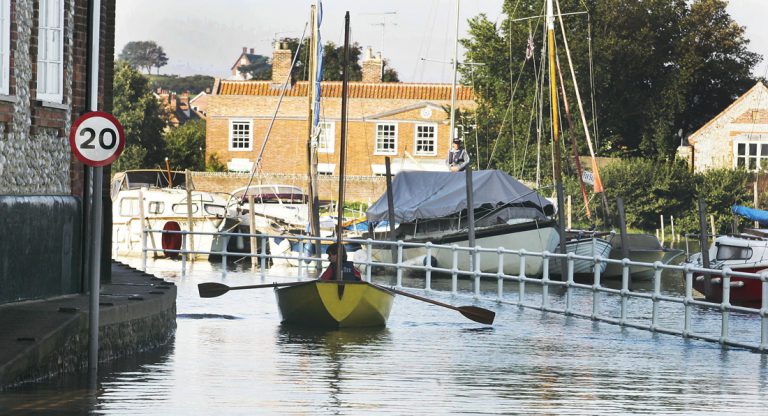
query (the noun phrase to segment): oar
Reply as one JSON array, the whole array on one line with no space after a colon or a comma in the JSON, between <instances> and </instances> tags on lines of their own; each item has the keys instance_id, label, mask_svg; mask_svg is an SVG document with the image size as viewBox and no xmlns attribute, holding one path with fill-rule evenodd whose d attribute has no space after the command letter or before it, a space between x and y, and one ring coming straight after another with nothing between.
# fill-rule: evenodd
<instances>
[{"instance_id":1,"label":"oar","mask_svg":"<svg viewBox=\"0 0 768 416\"><path fill-rule=\"evenodd\" d=\"M490 310L474 306L462 306L458 307L423 297L407 292L399 290L393 288L385 287L371 283L372 285L387 291L404 296L450 309L456 310L469 319L481 323L489 325L493 323L496 313Z\"/></svg>"},{"instance_id":2,"label":"oar","mask_svg":"<svg viewBox=\"0 0 768 416\"><path fill-rule=\"evenodd\" d=\"M306 282L296 282L276 283L253 285L231 287L221 283L211 282L207 282L198 284L199 295L203 298L208 298L221 296L231 290L253 289L264 288L269 288L298 285Z\"/></svg>"}]
</instances>

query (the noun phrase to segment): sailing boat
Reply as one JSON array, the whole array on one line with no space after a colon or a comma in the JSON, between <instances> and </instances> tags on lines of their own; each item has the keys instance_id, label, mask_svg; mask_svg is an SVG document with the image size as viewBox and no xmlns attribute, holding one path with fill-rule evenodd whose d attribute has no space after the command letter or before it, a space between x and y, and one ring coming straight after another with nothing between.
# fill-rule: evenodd
<instances>
[{"instance_id":1,"label":"sailing boat","mask_svg":"<svg viewBox=\"0 0 768 416\"><path fill-rule=\"evenodd\" d=\"M328 328L385 326L394 300L395 292L365 281L351 282L342 280L342 256L337 256L336 280L328 281L315 280L275 289L281 319L284 324ZM346 132L349 52L349 11L345 16L344 64L343 69L340 160L338 210L338 218L336 240L338 246L342 246L342 232L346 145ZM317 39L316 33L318 26L315 11L321 7L313 8L313 42Z\"/></svg>"}]
</instances>

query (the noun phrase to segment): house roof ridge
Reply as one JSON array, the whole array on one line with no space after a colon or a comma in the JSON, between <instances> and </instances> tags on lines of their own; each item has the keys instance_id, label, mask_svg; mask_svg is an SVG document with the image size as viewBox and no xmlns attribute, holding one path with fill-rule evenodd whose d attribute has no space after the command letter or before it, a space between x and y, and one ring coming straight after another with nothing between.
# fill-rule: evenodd
<instances>
[{"instance_id":1,"label":"house roof ridge","mask_svg":"<svg viewBox=\"0 0 768 416\"><path fill-rule=\"evenodd\" d=\"M738 105L744 101L754 93L761 89L768 92L768 88L760 80L757 83L735 100L723 110L705 124L690 135L688 141L691 145L695 144L699 135L713 125Z\"/></svg>"}]
</instances>

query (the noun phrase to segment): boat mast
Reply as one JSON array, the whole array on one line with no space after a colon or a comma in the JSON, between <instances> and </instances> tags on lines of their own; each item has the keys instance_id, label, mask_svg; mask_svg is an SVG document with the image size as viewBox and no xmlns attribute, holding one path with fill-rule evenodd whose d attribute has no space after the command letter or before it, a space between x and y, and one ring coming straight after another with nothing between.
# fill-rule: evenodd
<instances>
[{"instance_id":1,"label":"boat mast","mask_svg":"<svg viewBox=\"0 0 768 416\"><path fill-rule=\"evenodd\" d=\"M460 10L460 0L456 0L456 33L454 49L453 64L453 76L451 93L450 124L450 129L448 145L449 149L451 148L453 140L458 137L455 133L455 120L456 98L457 77L458 61L459 26L460 18L459 12Z\"/></svg>"},{"instance_id":2,"label":"boat mast","mask_svg":"<svg viewBox=\"0 0 768 416\"><path fill-rule=\"evenodd\" d=\"M349 34L350 16L348 10L345 15L344 53L343 57L342 76L341 118L340 157L339 183L337 209L337 223L336 240L338 253L335 268L337 281L343 281L342 260L344 250L342 250L342 230L344 198L345 163L346 155L347 98L348 86L349 46Z\"/></svg>"},{"instance_id":3,"label":"boat mast","mask_svg":"<svg viewBox=\"0 0 768 416\"><path fill-rule=\"evenodd\" d=\"M560 230L560 253L566 254L564 214L563 213L564 201L562 181L560 151L557 100L557 93L555 63L554 27L553 0L547 0L546 9L546 14L548 41L548 57L550 84L550 92L552 124L553 148L554 170L554 178L557 195L558 215L558 223ZM561 260L561 276L565 276L565 260Z\"/></svg>"},{"instance_id":4,"label":"boat mast","mask_svg":"<svg viewBox=\"0 0 768 416\"><path fill-rule=\"evenodd\" d=\"M319 96L319 83L317 57L318 53L320 15L318 17L318 7L312 4L310 22L311 26L310 37L308 91L308 140L307 145L309 169L308 174L308 203L310 235L314 237L320 237L317 167L318 161L317 151L319 134L316 121L318 115L315 111ZM319 240L314 241L315 255L321 255L321 244ZM321 262L316 262L316 269L319 274L321 267Z\"/></svg>"}]
</instances>

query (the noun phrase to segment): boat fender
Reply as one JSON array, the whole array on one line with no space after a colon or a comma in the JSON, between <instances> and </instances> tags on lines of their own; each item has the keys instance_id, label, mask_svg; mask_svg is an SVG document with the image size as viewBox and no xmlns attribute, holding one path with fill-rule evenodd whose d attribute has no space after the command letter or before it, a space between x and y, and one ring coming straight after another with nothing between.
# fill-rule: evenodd
<instances>
[{"instance_id":1,"label":"boat fender","mask_svg":"<svg viewBox=\"0 0 768 416\"><path fill-rule=\"evenodd\" d=\"M168 234L164 233L161 240L162 248L166 257L177 257L179 253L171 252L166 250L181 250L182 236L181 234ZM163 227L163 231L181 231L180 225L175 221L167 221Z\"/></svg>"}]
</instances>

